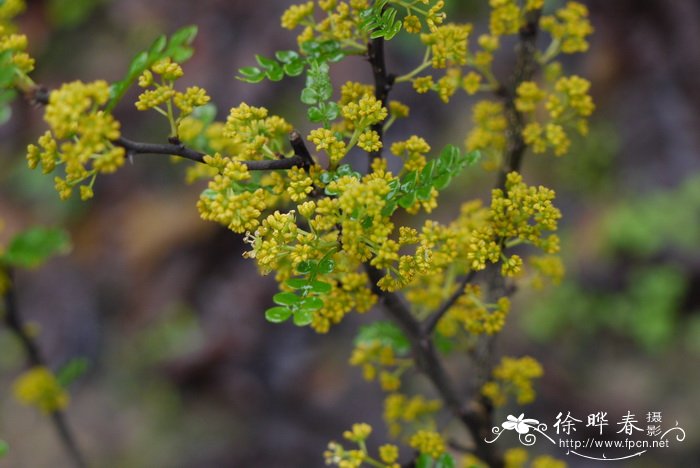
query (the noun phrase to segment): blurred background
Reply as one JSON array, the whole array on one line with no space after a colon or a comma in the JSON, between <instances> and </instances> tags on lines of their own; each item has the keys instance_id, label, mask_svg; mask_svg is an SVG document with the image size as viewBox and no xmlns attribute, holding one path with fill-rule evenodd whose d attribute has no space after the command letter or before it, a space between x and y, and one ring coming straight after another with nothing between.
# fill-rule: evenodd
<instances>
[{"instance_id":1,"label":"blurred background","mask_svg":"<svg viewBox=\"0 0 700 468\"><path fill-rule=\"evenodd\" d=\"M55 259L39 270L17 275L20 310L40 329L39 342L54 369L76 357L87 358L90 370L72 386L68 419L93 467L323 467L322 453L329 439L337 439L352 422L367 421L375 426L375 440L384 441L381 391L346 364L358 325L379 316L379 309L364 317L352 314L328 335L265 322L263 313L276 289L273 278L259 276L253 263L242 258L242 237L199 219L195 204L202 187L183 185L184 163L174 165L164 156L141 156L115 174L98 178L95 201L59 202L51 178L27 169L23 149L45 130L40 110L16 101L12 119L0 128L0 217L7 223L1 239L32 225L62 226L69 230L75 245L70 255ZM565 58L565 68L591 80L596 109L588 138L577 140L566 158L527 155L523 170L526 181L555 188L563 217L561 234L567 277L559 288L518 293L506 332L498 341L498 353L535 356L544 364L545 375L537 384L538 399L525 413L551 424L559 410L584 418L589 412L608 411L612 423L631 410L641 420L648 411L662 411L664 428L678 424L686 430L686 441L615 466L700 466L700 85L700 3L693 0L587 0L595 30L589 53ZM310 129L298 100L303 78L256 86L235 80L236 68L252 64L255 52L265 55L294 46L295 34L279 28L279 16L292 1L172 0L33 0L20 22L38 64L34 79L51 88L70 80L121 79L131 58L161 33L170 33L187 24L199 25L194 57L186 64L182 85L203 85L219 108L219 119L240 102L266 106L307 133ZM32 409L19 406L8 391L24 360L17 342L4 328L0 333L0 435L12 448L2 466L27 468L70 466L48 420ZM462 142L470 126L470 99L461 96L444 108L435 95L416 96L410 89L398 87L392 96L411 105L411 118L394 125L388 142L426 134L433 147ZM446 222L457 214L461 201L487 195L496 175L476 169L451 185L434 217ZM115 112L129 138L158 142L168 136L166 120L134 110L135 89ZM403 74L420 60L416 41L404 40L388 44L389 70ZM475 22L477 33L487 29L486 1L452 2L452 19ZM371 82L370 69L360 57L332 67L336 85L348 80ZM599 466L593 462L565 457L571 466ZM496 69L507 70L510 54L504 54ZM498 421L518 408L502 408ZM534 452L551 449L540 443Z\"/></svg>"}]
</instances>

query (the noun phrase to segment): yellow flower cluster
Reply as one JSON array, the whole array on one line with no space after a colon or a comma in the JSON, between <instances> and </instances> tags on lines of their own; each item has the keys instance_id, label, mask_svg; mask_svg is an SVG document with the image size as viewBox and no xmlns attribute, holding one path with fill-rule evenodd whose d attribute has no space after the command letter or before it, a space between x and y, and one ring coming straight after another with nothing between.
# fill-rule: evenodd
<instances>
[{"instance_id":1,"label":"yellow flower cluster","mask_svg":"<svg viewBox=\"0 0 700 468\"><path fill-rule=\"evenodd\" d=\"M285 138L292 129L292 126L279 116L268 116L268 109L250 106L242 102L239 106L231 109L224 128L223 136L229 139L231 146L235 148L234 153L243 159L250 160L272 158L276 158L276 152L280 152L284 147Z\"/></svg>"},{"instance_id":2,"label":"yellow flower cluster","mask_svg":"<svg viewBox=\"0 0 700 468\"><path fill-rule=\"evenodd\" d=\"M431 150L430 145L422 138L413 134L408 140L396 142L392 144L390 149L391 153L401 158L404 162L403 171L409 172L412 171L419 171L423 169L427 163L426 156Z\"/></svg>"},{"instance_id":3,"label":"yellow flower cluster","mask_svg":"<svg viewBox=\"0 0 700 468\"><path fill-rule=\"evenodd\" d=\"M51 129L39 138L38 145L30 144L27 149L27 158L29 167L35 170L40 164L44 173L53 172L57 165L64 165L65 179L56 176L55 184L60 197L65 200L71 196L73 188L85 180L91 178L89 183L80 187L81 198L85 200L92 197L92 185L97 174L114 172L124 163L125 152L122 147L115 146L112 142L120 136L119 123L108 113L99 108L107 102L109 95L109 85L103 81L98 81L88 84L77 81L65 85L51 93L44 117Z\"/></svg>"},{"instance_id":4,"label":"yellow flower cluster","mask_svg":"<svg viewBox=\"0 0 700 468\"><path fill-rule=\"evenodd\" d=\"M287 188L288 195L293 201L297 202L305 200L309 194L313 191L313 180L303 168L299 167L294 167L286 171L289 179L289 184Z\"/></svg>"},{"instance_id":5,"label":"yellow flower cluster","mask_svg":"<svg viewBox=\"0 0 700 468\"><path fill-rule=\"evenodd\" d=\"M383 343L379 340L375 340L367 343L360 343L356 345L349 361L352 366L362 366L363 376L367 381L373 381L379 373L379 380L382 390L389 392L397 391L400 387L401 383L401 375L413 365L412 359L402 358L396 356L392 347Z\"/></svg>"},{"instance_id":6,"label":"yellow flower cluster","mask_svg":"<svg viewBox=\"0 0 700 468\"><path fill-rule=\"evenodd\" d=\"M13 28L8 24L3 24L6 18L11 18L14 14L4 16L0 11L0 53L10 52L11 62L16 68L18 72L25 75L29 73L34 69L35 61L26 51L28 43L26 35L14 33ZM6 6L9 4L21 4L21 2L15 2L7 1L0 7L12 14L12 10L8 10Z\"/></svg>"},{"instance_id":7,"label":"yellow flower cluster","mask_svg":"<svg viewBox=\"0 0 700 468\"><path fill-rule=\"evenodd\" d=\"M26 7L25 0L5 0L0 6L0 24L4 23L13 18L24 11Z\"/></svg>"},{"instance_id":8,"label":"yellow flower cluster","mask_svg":"<svg viewBox=\"0 0 700 468\"><path fill-rule=\"evenodd\" d=\"M327 15L318 22L314 16L315 5L313 1L291 6L284 12L281 18L281 24L283 28L292 30L300 26L305 27L297 38L298 45L314 39L319 41L334 40L347 43L357 49L362 48L361 42L355 42L355 38L366 36L361 31L359 25L359 13L369 7L369 0L352 0L348 1L328 0L317 0L320 10Z\"/></svg>"},{"instance_id":9,"label":"yellow flower cluster","mask_svg":"<svg viewBox=\"0 0 700 468\"><path fill-rule=\"evenodd\" d=\"M489 4L491 8L490 21L489 25L491 34L496 36L505 35L517 34L524 21L521 10L516 0L489 0Z\"/></svg>"},{"instance_id":10,"label":"yellow flower cluster","mask_svg":"<svg viewBox=\"0 0 700 468\"><path fill-rule=\"evenodd\" d=\"M518 404L523 405L531 402L535 400L535 395L532 380L543 376L543 371L542 366L532 357L527 356L517 359L504 356L498 366L496 366L492 372L492 379L482 386L481 393L492 401L495 406L503 406L507 401L508 396L514 396Z\"/></svg>"},{"instance_id":11,"label":"yellow flower cluster","mask_svg":"<svg viewBox=\"0 0 700 468\"><path fill-rule=\"evenodd\" d=\"M324 297L324 306L315 313L311 326L317 333L325 333L329 331L331 325L339 323L345 315L354 310L360 313L368 312L376 302L377 298L368 287L369 281L366 273L354 271L341 265L335 273L338 279L332 281L333 285L331 292Z\"/></svg>"},{"instance_id":12,"label":"yellow flower cluster","mask_svg":"<svg viewBox=\"0 0 700 468\"><path fill-rule=\"evenodd\" d=\"M304 20L312 16L314 9L314 1L310 1L303 4L295 5L290 6L283 14L281 18L281 26L286 29L293 30Z\"/></svg>"},{"instance_id":13,"label":"yellow flower cluster","mask_svg":"<svg viewBox=\"0 0 700 468\"><path fill-rule=\"evenodd\" d=\"M513 448L506 451L504 455L505 468L525 468L530 456L524 448ZM564 462L547 455L542 455L534 458L529 464L530 468L566 468L567 464Z\"/></svg>"},{"instance_id":14,"label":"yellow flower cluster","mask_svg":"<svg viewBox=\"0 0 700 468\"><path fill-rule=\"evenodd\" d=\"M510 300L506 297L500 298L496 304L483 304L483 294L478 285L466 285L464 293L442 318L438 324L437 329L442 335L449 337L455 336L460 330L465 330L474 335L483 334L493 335L501 331L503 327L510 308Z\"/></svg>"},{"instance_id":15,"label":"yellow flower cluster","mask_svg":"<svg viewBox=\"0 0 700 468\"><path fill-rule=\"evenodd\" d=\"M519 174L513 172L507 175L505 190L493 189L488 227L476 231L469 246L469 256L472 269L479 270L485 268L487 261L496 262L501 258L500 245L504 241L506 246L510 240L532 244L548 253L556 253L559 248L559 238L553 234L543 238L544 231L556 231L561 212L551 203L555 196L553 191L542 186L536 187L527 186ZM506 275L518 274L521 262L518 257L507 259L503 271Z\"/></svg>"},{"instance_id":16,"label":"yellow flower cluster","mask_svg":"<svg viewBox=\"0 0 700 468\"><path fill-rule=\"evenodd\" d=\"M556 11L554 15L543 16L540 20L540 27L545 31L549 32L553 38L560 46L563 53L570 53L583 52L587 51L589 46L586 37L593 33L593 29L588 18L588 10L586 6L580 3L571 1L567 3L564 7Z\"/></svg>"},{"instance_id":17,"label":"yellow flower cluster","mask_svg":"<svg viewBox=\"0 0 700 468\"><path fill-rule=\"evenodd\" d=\"M589 93L590 84L586 79L576 76L558 78L554 86L554 92L548 95L537 87L534 82L526 82L519 85L516 106L521 112L533 112L540 101L545 100L544 106L552 121L543 125L536 121L527 124L523 130L523 137L525 142L530 145L535 153L543 153L549 148L553 149L555 155L560 156L568 151L571 141L567 133L566 128L573 126L580 134L585 135L588 130L587 119L592 113L595 107Z\"/></svg>"},{"instance_id":18,"label":"yellow flower cluster","mask_svg":"<svg viewBox=\"0 0 700 468\"><path fill-rule=\"evenodd\" d=\"M13 385L13 392L16 399L26 405L36 407L45 413L49 414L63 409L68 405L69 399L69 395L60 384L52 372L45 367L41 366L31 368L17 378Z\"/></svg>"},{"instance_id":19,"label":"yellow flower cluster","mask_svg":"<svg viewBox=\"0 0 700 468\"><path fill-rule=\"evenodd\" d=\"M527 263L531 266L535 273L531 281L532 286L536 289L541 289L544 285L547 278L554 284L559 285L565 273L565 269L562 261L560 257L556 255L544 255L542 256L530 256Z\"/></svg>"},{"instance_id":20,"label":"yellow flower cluster","mask_svg":"<svg viewBox=\"0 0 700 468\"><path fill-rule=\"evenodd\" d=\"M372 429L370 425L365 423L361 423L352 425L352 429L343 433L343 437L349 441L358 445L358 449L354 450L345 449L342 445L336 442L330 442L327 449L324 453L324 458L327 465L336 465L341 468L359 468L365 462L373 466L384 468L400 468L400 464L396 463L399 455L399 451L398 447L392 444L385 444L379 447L379 460L372 458L367 451L366 439L370 436Z\"/></svg>"},{"instance_id":21,"label":"yellow flower cluster","mask_svg":"<svg viewBox=\"0 0 700 468\"><path fill-rule=\"evenodd\" d=\"M345 431L342 436L349 441L358 442L366 440L370 435L372 431L372 427L368 424L364 423L357 423L352 426L351 430Z\"/></svg>"},{"instance_id":22,"label":"yellow flower cluster","mask_svg":"<svg viewBox=\"0 0 700 468\"><path fill-rule=\"evenodd\" d=\"M437 412L442 408L442 404L440 400L428 400L423 396L419 394L410 398L400 393L392 393L385 398L384 405L384 419L388 427L392 437L397 437L404 431L404 427L413 426L417 425L422 426L430 425L434 422L432 415Z\"/></svg>"},{"instance_id":23,"label":"yellow flower cluster","mask_svg":"<svg viewBox=\"0 0 700 468\"><path fill-rule=\"evenodd\" d=\"M335 167L340 162L347 152L347 147L345 142L337 138L334 132L328 129L323 128L319 128L311 131L307 138L314 143L317 151L323 150L328 154L332 167Z\"/></svg>"},{"instance_id":24,"label":"yellow flower cluster","mask_svg":"<svg viewBox=\"0 0 700 468\"><path fill-rule=\"evenodd\" d=\"M421 35L421 41L427 46L429 46L432 54L432 64L433 68L446 68L453 65L461 66L467 64L467 56L468 38L473 26L469 24L454 24L450 23L436 28L433 32Z\"/></svg>"},{"instance_id":25,"label":"yellow flower cluster","mask_svg":"<svg viewBox=\"0 0 700 468\"><path fill-rule=\"evenodd\" d=\"M465 141L465 145L469 151L478 150L482 151L487 157L484 163L487 169L495 169L500 167L502 153L505 148L506 142L506 137L505 133L507 126L507 122L504 113L503 104L496 101L483 100L475 104L472 111L473 115L472 118L474 126L468 135Z\"/></svg>"},{"instance_id":26,"label":"yellow flower cluster","mask_svg":"<svg viewBox=\"0 0 700 468\"><path fill-rule=\"evenodd\" d=\"M363 130L372 125L384 121L388 114L388 110L382 105L381 101L377 100L373 95L365 94L357 101L351 101L344 105L341 109L342 116L352 125L352 128Z\"/></svg>"},{"instance_id":27,"label":"yellow flower cluster","mask_svg":"<svg viewBox=\"0 0 700 468\"><path fill-rule=\"evenodd\" d=\"M208 103L210 99L205 90L197 86L188 87L184 93L174 89L174 82L184 74L180 65L168 57L154 63L149 70L145 70L139 78L138 83L142 88L154 88L144 90L140 95L135 105L137 109L143 111L151 109L156 109L168 118L174 132L178 129L181 121L192 113L196 107L202 106ZM173 114L173 105L180 110L177 120ZM154 78L154 73L162 77L162 82L157 82ZM159 107L164 104L168 110Z\"/></svg>"},{"instance_id":28,"label":"yellow flower cluster","mask_svg":"<svg viewBox=\"0 0 700 468\"><path fill-rule=\"evenodd\" d=\"M234 232L241 233L254 230L259 224L259 218L266 207L265 191L261 188L250 188L241 183L250 179L251 175L244 164L239 161L223 157L218 153L213 157L205 155L205 163L217 169L219 173L208 183L208 190L203 192L197 204L200 214L203 219L217 222L226 226Z\"/></svg>"},{"instance_id":29,"label":"yellow flower cluster","mask_svg":"<svg viewBox=\"0 0 700 468\"><path fill-rule=\"evenodd\" d=\"M445 442L439 433L432 431L421 430L417 432L410 438L409 445L421 453L427 454L436 459L440 457L445 452L446 448Z\"/></svg>"}]
</instances>

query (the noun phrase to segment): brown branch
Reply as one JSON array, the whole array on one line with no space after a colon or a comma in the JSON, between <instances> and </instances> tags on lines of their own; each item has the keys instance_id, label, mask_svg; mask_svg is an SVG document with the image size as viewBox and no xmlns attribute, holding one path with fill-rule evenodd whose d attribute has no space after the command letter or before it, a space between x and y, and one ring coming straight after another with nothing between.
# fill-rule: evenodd
<instances>
[{"instance_id":1,"label":"brown branch","mask_svg":"<svg viewBox=\"0 0 700 468\"><path fill-rule=\"evenodd\" d=\"M485 442L485 438L490 434L491 422L490 409L483 400L474 399L465 406L461 403L461 399L439 356L430 336L425 334L419 323L413 316L407 307L396 294L382 290L376 285L382 276L381 272L372 266L366 265L366 269L372 285L372 290L381 300L387 315L400 327L411 343L413 356L417 369L427 377L435 388L444 404L457 419L461 421L471 434L475 444L474 453L491 467L499 468L503 466L503 459L495 446Z\"/></svg>"},{"instance_id":2,"label":"brown branch","mask_svg":"<svg viewBox=\"0 0 700 468\"><path fill-rule=\"evenodd\" d=\"M39 347L30 334L28 335L17 305L14 283L14 275L12 269L7 268L6 272L9 278L9 285L4 297L4 304L5 306L4 317L5 324L20 342L27 358L27 361L30 367L34 367L39 366L46 367L45 361L42 356ZM63 412L59 410L53 410L50 415L52 423L66 451L77 468L85 468L88 466L83 455L69 426Z\"/></svg>"},{"instance_id":3,"label":"brown branch","mask_svg":"<svg viewBox=\"0 0 700 468\"><path fill-rule=\"evenodd\" d=\"M374 95L376 99L380 101L385 108L387 108L388 98L390 92L393 86L395 78L394 74L388 74L385 61L384 44L384 38L380 37L372 40L368 45L368 59L371 66L374 80ZM371 130L374 130L379 135L380 141L383 141L383 122L379 122L371 126ZM382 156L382 148L369 154L370 158L370 162Z\"/></svg>"},{"instance_id":4,"label":"brown branch","mask_svg":"<svg viewBox=\"0 0 700 468\"><path fill-rule=\"evenodd\" d=\"M203 164L205 153L190 148L179 142L176 138L172 138L170 142L166 144L139 142L124 137L120 137L112 141L114 145L125 148L128 157L139 154L168 155L176 156ZM290 169L294 167L301 167L307 170L315 164L299 132L294 131L289 134L290 143L295 153L293 157L274 160L241 161L251 171L258 171ZM38 105L48 105L50 93L46 87L37 84L32 90L24 95L32 103Z\"/></svg>"},{"instance_id":5,"label":"brown branch","mask_svg":"<svg viewBox=\"0 0 700 468\"><path fill-rule=\"evenodd\" d=\"M535 58L538 29L537 25L541 14L541 10L536 10L528 13L526 17L526 23L519 31L519 41L516 51L516 65L508 86L500 86L497 94L503 99L507 127L506 136L507 140L506 153L499 175L497 186L501 189L505 188L506 177L508 173L520 170L522 160L526 147L522 134L524 123L524 116L516 109L515 100L517 87L523 82L531 80L536 69L536 62Z\"/></svg>"}]
</instances>

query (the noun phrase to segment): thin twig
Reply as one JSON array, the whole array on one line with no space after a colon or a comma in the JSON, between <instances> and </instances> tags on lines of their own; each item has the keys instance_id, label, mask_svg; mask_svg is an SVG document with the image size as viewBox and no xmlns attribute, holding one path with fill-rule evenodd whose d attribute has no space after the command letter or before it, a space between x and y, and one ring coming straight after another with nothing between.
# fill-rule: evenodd
<instances>
[{"instance_id":1,"label":"thin twig","mask_svg":"<svg viewBox=\"0 0 700 468\"><path fill-rule=\"evenodd\" d=\"M519 41L516 51L516 65L508 86L500 86L496 93L503 99L507 127L506 134L507 141L505 157L499 175L497 187L503 189L505 185L507 174L513 171L519 171L526 147L522 134L524 123L524 117L517 109L515 105L516 88L523 82L531 80L536 69L536 43L538 32L538 22L541 15L541 8L527 13L526 22L519 32Z\"/></svg>"},{"instance_id":2,"label":"thin twig","mask_svg":"<svg viewBox=\"0 0 700 468\"><path fill-rule=\"evenodd\" d=\"M456 290L426 321L425 334L429 336L433 333L439 321L444 315L457 301L464 293L464 290L467 285L473 281L476 275L476 270L472 270L460 281Z\"/></svg>"},{"instance_id":3,"label":"thin twig","mask_svg":"<svg viewBox=\"0 0 700 468\"><path fill-rule=\"evenodd\" d=\"M169 143L151 143L134 141L125 137L120 137L111 141L114 145L125 148L127 156L142 154L165 155L177 156L203 164L206 154L188 147L174 139ZM289 136L291 145L295 154L289 158L283 158L280 154L280 159L266 160L240 161L251 171L281 170L299 167L307 169L315 164L299 132L293 131ZM25 95L30 102L37 105L48 105L50 93L46 86L36 85L33 90Z\"/></svg>"},{"instance_id":4,"label":"thin twig","mask_svg":"<svg viewBox=\"0 0 700 468\"><path fill-rule=\"evenodd\" d=\"M376 99L380 101L385 108L387 107L388 97L395 80L395 75L387 73L384 50L384 37L379 37L372 40L368 45L368 59L371 66L374 80L374 95ZM384 122L378 122L371 126L371 130L374 130L379 136L380 141L383 141L383 126ZM370 164L374 159L382 157L382 148L369 153L370 159Z\"/></svg>"},{"instance_id":5,"label":"thin twig","mask_svg":"<svg viewBox=\"0 0 700 468\"><path fill-rule=\"evenodd\" d=\"M45 367L46 365L39 348L31 335L27 332L18 308L17 303L14 284L14 274L13 270L8 268L6 271L10 284L4 296L5 311L4 312L4 320L6 325L19 340L27 358L27 361L30 367L40 366ZM85 468L88 466L83 455L69 426L63 412L59 410L53 410L50 415L53 426L58 434L63 446L77 468Z\"/></svg>"}]
</instances>

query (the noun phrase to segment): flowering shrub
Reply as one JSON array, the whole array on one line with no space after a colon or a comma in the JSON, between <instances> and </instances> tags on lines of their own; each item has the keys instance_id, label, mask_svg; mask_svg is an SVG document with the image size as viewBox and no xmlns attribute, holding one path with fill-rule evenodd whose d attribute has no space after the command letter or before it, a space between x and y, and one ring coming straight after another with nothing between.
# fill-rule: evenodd
<instances>
[{"instance_id":1,"label":"flowering shrub","mask_svg":"<svg viewBox=\"0 0 700 468\"><path fill-rule=\"evenodd\" d=\"M400 445L386 444L373 456L365 444L373 428L359 423L342 435L353 448L332 441L325 455L326 462L343 467L371 466L396 467L400 460L414 460L417 466L456 466L448 445L452 432L437 421L439 413L448 413L468 430L472 439L465 465L524 466L528 454L511 451L504 455L480 435L492 426L492 412L511 398L523 405L535 399L534 381L544 369L531 357L476 358L475 350L496 337L508 319L514 284L559 282L563 274L556 231L560 215L553 190L527 182L519 173L525 151L563 156L577 133L585 136L594 106L588 92L591 84L579 76L566 76L557 56L585 51L591 28L584 5L574 2L543 16L543 0L490 0L489 31L476 36L474 25L448 22L444 0L317 0L290 7L281 18L282 28L299 31L294 49L279 51L271 58L257 55L257 65L240 68L238 79L252 83L305 74L305 85L299 96L312 127L304 136L282 117L245 102L229 110L226 121L215 121L215 110L205 89L179 86L197 29L191 26L159 39L133 60L124 79L116 83L75 81L48 92L29 78L34 60L25 53L27 38L13 31L8 19L22 9L21 1L5 2L0 9L1 86L7 91L20 90L42 105L48 130L26 149L29 166L53 175L59 198L70 199L76 187L82 200L93 198L100 176L119 170L127 157L148 153L171 155L193 161L185 179L208 181L196 204L201 217L245 236L249 249L242 254L256 263L262 275L273 273L280 287L264 317L272 323L289 321L327 334L350 313L366 313L379 303L389 320L377 320L359 330L350 362L386 392L383 414L391 435ZM392 141L389 131L396 120L410 117L409 105L389 99L393 86L411 85L417 94L433 92L446 104L459 91L482 98L472 107L473 125L462 145L439 145L427 134ZM440 193L462 172L479 170L494 171L496 183L489 200L465 200L457 217L448 223L410 221L421 212L429 214L437 207ZM113 111L133 83L143 88L134 106L167 119L170 133L159 138L167 143L139 143L124 137ZM69 396L48 369L38 366L19 378L15 388L18 399L50 413L67 406ZM404 34L417 36L423 49L414 68L400 75L388 72L384 58L386 42ZM365 57L370 61L373 83L347 82L336 88L328 73L335 62ZM478 390L465 399L445 367L444 360L471 358L484 369L469 385ZM498 77L492 66L508 35L517 37L516 59L507 78ZM435 391L432 395L415 394L411 383L417 371L428 377ZM348 155L363 152L368 156L364 168L351 164ZM541 32L548 33L548 45L541 51L535 42ZM558 466L558 462L539 457L530 466Z\"/></svg>"}]
</instances>

